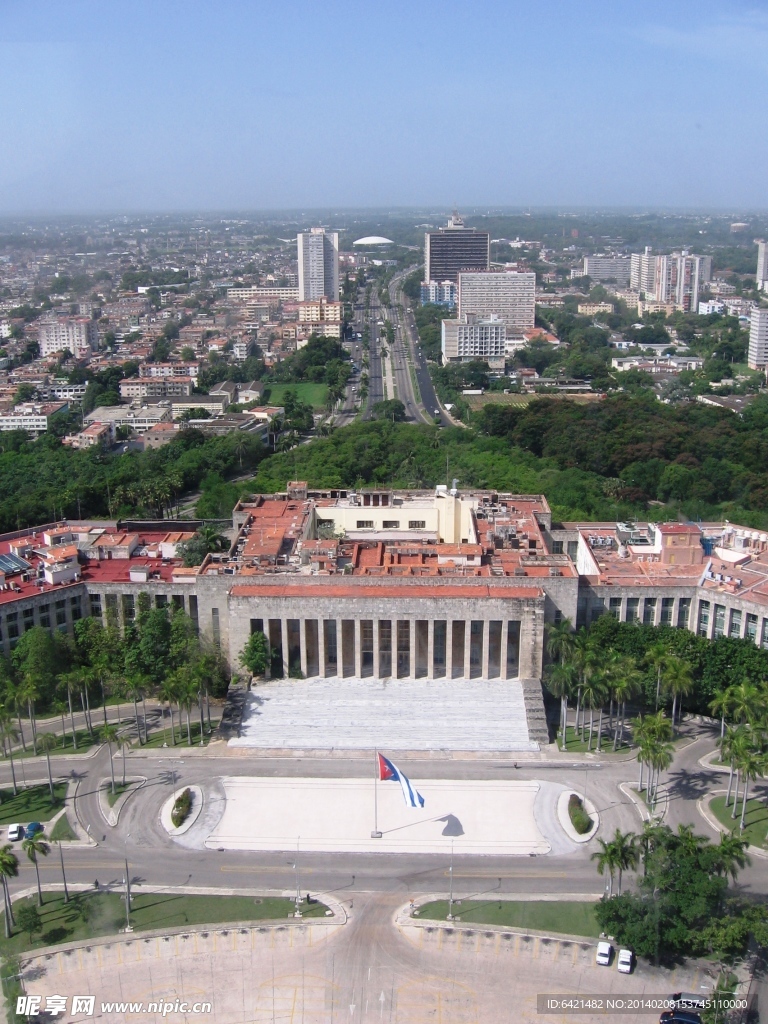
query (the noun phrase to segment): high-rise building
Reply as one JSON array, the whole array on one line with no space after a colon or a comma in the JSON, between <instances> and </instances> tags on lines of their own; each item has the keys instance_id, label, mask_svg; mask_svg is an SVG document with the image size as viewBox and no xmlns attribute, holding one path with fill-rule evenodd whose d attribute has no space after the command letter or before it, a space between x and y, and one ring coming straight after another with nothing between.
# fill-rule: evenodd
<instances>
[{"instance_id":1,"label":"high-rise building","mask_svg":"<svg viewBox=\"0 0 768 1024\"><path fill-rule=\"evenodd\" d=\"M41 355L45 357L67 350L75 357L81 357L96 349L98 345L98 328L95 321L84 317L66 317L39 323L38 341Z\"/></svg>"},{"instance_id":2,"label":"high-rise building","mask_svg":"<svg viewBox=\"0 0 768 1024\"><path fill-rule=\"evenodd\" d=\"M297 235L298 254L299 301L315 300L323 297L336 302L339 298L339 249L337 232L328 232L319 227Z\"/></svg>"},{"instance_id":3,"label":"high-rise building","mask_svg":"<svg viewBox=\"0 0 768 1024\"><path fill-rule=\"evenodd\" d=\"M758 290L768 291L768 243L763 240L757 240L758 250L756 277L756 285Z\"/></svg>"},{"instance_id":4,"label":"high-rise building","mask_svg":"<svg viewBox=\"0 0 768 1024\"><path fill-rule=\"evenodd\" d=\"M457 294L457 290L455 282L449 281L440 282L432 281L427 281L421 283L421 291L420 296L422 304L427 304L440 305L449 308L454 308L456 304Z\"/></svg>"},{"instance_id":5,"label":"high-rise building","mask_svg":"<svg viewBox=\"0 0 768 1024\"><path fill-rule=\"evenodd\" d=\"M631 257L623 255L603 255L584 256L583 267L583 274L595 281L613 281L620 286L626 286L630 283Z\"/></svg>"},{"instance_id":6,"label":"high-rise building","mask_svg":"<svg viewBox=\"0 0 768 1024\"><path fill-rule=\"evenodd\" d=\"M486 272L461 272L458 276L458 314L460 318L471 315L485 318L495 316L505 323L508 334L520 334L533 328L535 323L535 291L536 275L532 272Z\"/></svg>"},{"instance_id":7,"label":"high-rise building","mask_svg":"<svg viewBox=\"0 0 768 1024\"><path fill-rule=\"evenodd\" d=\"M711 278L712 256L695 255L684 251L667 255L652 255L648 246L644 253L631 255L630 285L633 290L643 293L646 300L674 305L685 311L696 311L698 307L699 293Z\"/></svg>"},{"instance_id":8,"label":"high-rise building","mask_svg":"<svg viewBox=\"0 0 768 1024\"><path fill-rule=\"evenodd\" d=\"M446 227L425 234L425 281L443 282L448 281L456 282L458 273L463 270L488 270L490 265L490 238L489 233L466 227L463 221L455 211Z\"/></svg>"},{"instance_id":9,"label":"high-rise building","mask_svg":"<svg viewBox=\"0 0 768 1024\"><path fill-rule=\"evenodd\" d=\"M507 332L506 324L497 317L482 318L471 315L456 319L442 320L441 343L444 364L480 360L487 362L492 369L504 369Z\"/></svg>"},{"instance_id":10,"label":"high-rise building","mask_svg":"<svg viewBox=\"0 0 768 1024\"><path fill-rule=\"evenodd\" d=\"M765 370L768 366L768 308L754 307L751 312L750 321L750 332L748 352L748 365L751 370Z\"/></svg>"}]
</instances>

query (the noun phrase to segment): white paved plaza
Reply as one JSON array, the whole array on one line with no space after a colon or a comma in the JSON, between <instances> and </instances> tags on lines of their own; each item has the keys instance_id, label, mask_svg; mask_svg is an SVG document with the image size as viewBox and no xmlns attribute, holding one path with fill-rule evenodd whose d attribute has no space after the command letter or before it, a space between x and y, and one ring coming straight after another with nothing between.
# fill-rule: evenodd
<instances>
[{"instance_id":1,"label":"white paved plaza","mask_svg":"<svg viewBox=\"0 0 768 1024\"><path fill-rule=\"evenodd\" d=\"M425 799L425 807L416 809L406 806L399 783L390 781L378 783L378 829L384 834L380 840L370 838L374 825L374 773L368 778L349 779L228 777L223 779L227 803L222 817L206 842L207 847L254 850L293 850L314 851L412 853L449 853L452 839L456 854L497 854L510 855L547 854L551 844L540 831L534 815L534 804L541 785L535 781L435 780L420 781L413 773L411 781Z\"/></svg>"},{"instance_id":2,"label":"white paved plaza","mask_svg":"<svg viewBox=\"0 0 768 1024\"><path fill-rule=\"evenodd\" d=\"M538 751L540 746L529 738L522 685L512 680L336 679L285 680L262 683L248 695L240 737L229 741L230 745L266 749L375 749L421 751Z\"/></svg>"}]
</instances>

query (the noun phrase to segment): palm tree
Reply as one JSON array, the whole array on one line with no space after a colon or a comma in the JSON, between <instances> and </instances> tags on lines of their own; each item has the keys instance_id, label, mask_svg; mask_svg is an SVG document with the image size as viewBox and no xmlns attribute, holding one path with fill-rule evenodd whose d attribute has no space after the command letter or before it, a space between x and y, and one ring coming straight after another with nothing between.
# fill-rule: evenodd
<instances>
[{"instance_id":1,"label":"palm tree","mask_svg":"<svg viewBox=\"0 0 768 1024\"><path fill-rule=\"evenodd\" d=\"M721 832L718 850L719 862L718 874L730 875L735 884L738 871L752 862L746 851L747 842L730 833Z\"/></svg>"},{"instance_id":2,"label":"palm tree","mask_svg":"<svg viewBox=\"0 0 768 1024\"><path fill-rule=\"evenodd\" d=\"M239 432L236 436L232 448L233 452L239 459L240 468L242 468L243 460L243 454L248 450L248 444L247 440L242 432Z\"/></svg>"},{"instance_id":3,"label":"palm tree","mask_svg":"<svg viewBox=\"0 0 768 1024\"><path fill-rule=\"evenodd\" d=\"M597 871L604 876L608 871L609 877L609 899L613 894L614 875L617 868L617 857L616 850L612 841L606 841L602 839L598 839L599 849L592 854L590 859L597 862Z\"/></svg>"},{"instance_id":4,"label":"palm tree","mask_svg":"<svg viewBox=\"0 0 768 1024\"><path fill-rule=\"evenodd\" d=\"M725 806L729 805L730 800L735 768L737 762L750 743L750 735L745 726L734 727L728 727L723 737L718 744L721 750L721 760L729 762L729 780ZM738 777L734 802L738 799Z\"/></svg>"},{"instance_id":5,"label":"palm tree","mask_svg":"<svg viewBox=\"0 0 768 1024\"><path fill-rule=\"evenodd\" d=\"M0 850L0 876L2 880L5 912L6 938L10 938L12 930L13 920L12 906L8 888L8 879L17 877L19 868L18 858L10 844L6 844Z\"/></svg>"},{"instance_id":6,"label":"palm tree","mask_svg":"<svg viewBox=\"0 0 768 1024\"><path fill-rule=\"evenodd\" d=\"M672 716L672 726L675 730L678 698L687 695L693 689L694 683L690 666L682 659L675 656L670 656L662 672L662 685L665 690L673 695Z\"/></svg>"},{"instance_id":7,"label":"palm tree","mask_svg":"<svg viewBox=\"0 0 768 1024\"><path fill-rule=\"evenodd\" d=\"M742 810L740 822L740 831L744 829L749 782L764 776L766 768L766 756L753 747L744 751L737 764L740 774L744 781L744 790L742 804ZM736 804L734 800L734 813L736 809Z\"/></svg>"},{"instance_id":8,"label":"palm tree","mask_svg":"<svg viewBox=\"0 0 768 1024\"><path fill-rule=\"evenodd\" d=\"M38 746L45 752L48 773L50 794L52 804L54 799L54 790L52 776L50 757L50 751L58 746L57 737L52 733L48 732L40 735L38 742Z\"/></svg>"},{"instance_id":9,"label":"palm tree","mask_svg":"<svg viewBox=\"0 0 768 1024\"><path fill-rule=\"evenodd\" d=\"M171 722L172 745L176 745L175 727L173 713L173 703L177 697L177 690L175 681L172 676L168 676L163 682L160 688L159 695L161 700L168 703Z\"/></svg>"},{"instance_id":10,"label":"palm tree","mask_svg":"<svg viewBox=\"0 0 768 1024\"><path fill-rule=\"evenodd\" d=\"M560 663L567 661L574 649L574 635L571 622L567 617L558 623L548 624L546 628L547 636L547 652L553 660Z\"/></svg>"},{"instance_id":11,"label":"palm tree","mask_svg":"<svg viewBox=\"0 0 768 1024\"><path fill-rule=\"evenodd\" d=\"M732 687L732 712L735 719L742 724L747 723L753 724L758 720L764 709L765 703L764 695L758 687L749 681L745 681Z\"/></svg>"},{"instance_id":12,"label":"palm tree","mask_svg":"<svg viewBox=\"0 0 768 1024\"><path fill-rule=\"evenodd\" d=\"M38 895L38 906L43 906L43 900L40 879L38 857L48 855L50 851L50 847L47 841L44 833L39 833L32 837L25 838L22 843L22 847L26 853L29 860L34 864L36 872Z\"/></svg>"},{"instance_id":13,"label":"palm tree","mask_svg":"<svg viewBox=\"0 0 768 1024\"><path fill-rule=\"evenodd\" d=\"M125 734L118 734L117 743L117 749L122 755L122 785L124 789L126 785L126 753L132 744L129 736Z\"/></svg>"},{"instance_id":14,"label":"palm tree","mask_svg":"<svg viewBox=\"0 0 768 1024\"><path fill-rule=\"evenodd\" d=\"M617 704L617 723L614 733L614 740L613 747L614 751L622 744L626 717L626 705L627 699L636 695L642 689L642 674L638 671L633 658L623 658L617 667L613 684L613 696Z\"/></svg>"},{"instance_id":15,"label":"palm tree","mask_svg":"<svg viewBox=\"0 0 768 1024\"><path fill-rule=\"evenodd\" d=\"M605 673L594 668L585 678L582 690L582 697L584 706L589 708L590 713L589 722L589 730L588 751L591 751L592 746L594 711L596 707L600 707L600 731L602 727L602 710L607 690ZM600 745L600 735L598 735L598 748Z\"/></svg>"},{"instance_id":16,"label":"palm tree","mask_svg":"<svg viewBox=\"0 0 768 1024\"><path fill-rule=\"evenodd\" d=\"M114 767L112 749L112 745L119 743L119 734L117 728L113 725L106 725L101 728L99 734L100 742L108 744L109 752L109 760L111 772L111 790L114 797L116 790L115 786Z\"/></svg>"},{"instance_id":17,"label":"palm tree","mask_svg":"<svg viewBox=\"0 0 768 1024\"><path fill-rule=\"evenodd\" d=\"M732 711L732 687L728 687L717 694L710 703L709 707L714 715L719 715L721 720L720 739L722 741L725 730L725 721Z\"/></svg>"},{"instance_id":18,"label":"palm tree","mask_svg":"<svg viewBox=\"0 0 768 1024\"><path fill-rule=\"evenodd\" d=\"M126 695L132 700L134 705L135 719L137 735L140 745L142 745L147 742L146 721L146 713L144 716L143 726L144 732L143 738L138 711L138 700L144 698L145 688L146 682L145 677L138 675L132 675L127 677L125 683Z\"/></svg>"},{"instance_id":19,"label":"palm tree","mask_svg":"<svg viewBox=\"0 0 768 1024\"><path fill-rule=\"evenodd\" d=\"M651 768L655 773L655 778L653 784L653 792L649 794L651 801L651 810L655 809L659 780L661 772L667 770L670 766L674 758L674 748L671 743L656 739L653 743L650 753L650 764Z\"/></svg>"},{"instance_id":20,"label":"palm tree","mask_svg":"<svg viewBox=\"0 0 768 1024\"><path fill-rule=\"evenodd\" d=\"M13 719L8 711L3 706L0 710L0 739L9 759L11 768L13 792L14 796L18 794L13 755L13 744L19 740L19 733L13 723Z\"/></svg>"},{"instance_id":21,"label":"palm tree","mask_svg":"<svg viewBox=\"0 0 768 1024\"><path fill-rule=\"evenodd\" d=\"M648 648L644 658L644 662L655 670L657 675L656 698L655 706L658 710L660 694L662 674L669 658L669 651L665 643L658 642Z\"/></svg>"},{"instance_id":22,"label":"palm tree","mask_svg":"<svg viewBox=\"0 0 768 1024\"><path fill-rule=\"evenodd\" d=\"M72 693L78 689L79 683L79 673L77 670L63 674L60 678L66 687L67 695L67 704L68 704L73 740L73 749L77 750L77 737L73 710Z\"/></svg>"},{"instance_id":23,"label":"palm tree","mask_svg":"<svg viewBox=\"0 0 768 1024\"><path fill-rule=\"evenodd\" d=\"M548 666L546 685L551 694L560 699L560 732L563 751L567 749L567 706L568 698L576 691L578 683L578 674L574 664L569 663L558 663Z\"/></svg>"},{"instance_id":24,"label":"palm tree","mask_svg":"<svg viewBox=\"0 0 768 1024\"><path fill-rule=\"evenodd\" d=\"M624 871L636 868L639 860L639 853L637 837L633 832L623 833L617 827L612 842L615 854L615 863L618 874L618 888L617 895L621 896L622 882L622 875Z\"/></svg>"}]
</instances>

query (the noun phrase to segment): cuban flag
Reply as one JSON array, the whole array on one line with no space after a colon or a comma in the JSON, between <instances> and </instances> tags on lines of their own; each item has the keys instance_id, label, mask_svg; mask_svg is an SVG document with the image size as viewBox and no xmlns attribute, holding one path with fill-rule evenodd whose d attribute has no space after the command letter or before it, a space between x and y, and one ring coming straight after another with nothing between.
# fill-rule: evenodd
<instances>
[{"instance_id":1,"label":"cuban flag","mask_svg":"<svg viewBox=\"0 0 768 1024\"><path fill-rule=\"evenodd\" d=\"M424 798L413 786L405 774L398 770L394 763L379 753L378 756L380 781L395 781L400 783L406 805L415 808L423 808L425 804Z\"/></svg>"}]
</instances>

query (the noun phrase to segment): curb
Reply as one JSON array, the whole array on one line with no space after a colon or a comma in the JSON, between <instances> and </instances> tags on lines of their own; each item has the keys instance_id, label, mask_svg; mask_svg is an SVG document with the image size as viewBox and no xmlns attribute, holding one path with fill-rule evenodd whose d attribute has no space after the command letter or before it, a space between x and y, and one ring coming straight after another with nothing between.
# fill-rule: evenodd
<instances>
[{"instance_id":1,"label":"curb","mask_svg":"<svg viewBox=\"0 0 768 1024\"><path fill-rule=\"evenodd\" d=\"M578 793L574 790L565 790L558 796L557 809L557 814L560 826L569 838L576 843L585 844L593 838L600 826L600 816L594 804L585 795ZM582 802L586 813L592 818L593 824L588 832L581 834L577 832L570 820L568 809L568 803L571 795L576 795Z\"/></svg>"},{"instance_id":2,"label":"curb","mask_svg":"<svg viewBox=\"0 0 768 1024\"><path fill-rule=\"evenodd\" d=\"M177 798L173 793L163 804L160 814L160 821L162 826L171 838L185 834L195 823L201 814L204 804L204 795L201 787L194 785L181 787L181 792L188 788L192 794L192 808L190 813L180 826L176 827L172 824L171 814Z\"/></svg>"},{"instance_id":3,"label":"curb","mask_svg":"<svg viewBox=\"0 0 768 1024\"><path fill-rule=\"evenodd\" d=\"M142 776L126 776L126 784L130 787L119 796L114 805L110 806L107 797L107 791L111 786L111 778L100 780L98 784L98 796L99 808L104 819L111 828L117 825L122 808L131 795L139 789L147 782L147 778Z\"/></svg>"},{"instance_id":4,"label":"curb","mask_svg":"<svg viewBox=\"0 0 768 1024\"><path fill-rule=\"evenodd\" d=\"M730 834L733 830L724 826L710 812L706 803L714 797L722 793L727 793L727 790L720 789L711 791L703 797L699 798L696 803L697 809L708 825L718 834ZM748 844L747 849L748 855L756 857L763 860L768 860L768 851L762 849Z\"/></svg>"}]
</instances>

